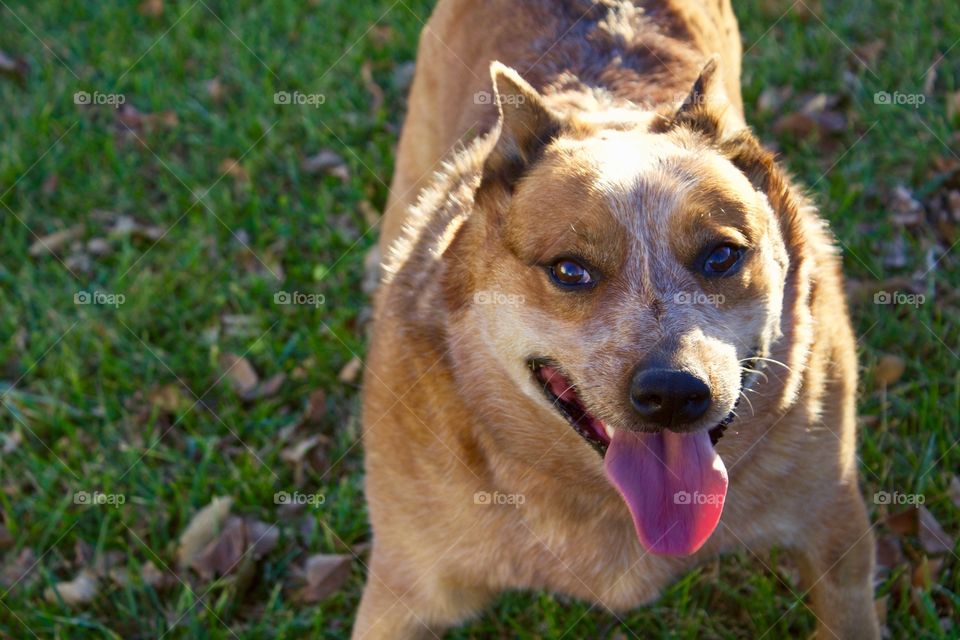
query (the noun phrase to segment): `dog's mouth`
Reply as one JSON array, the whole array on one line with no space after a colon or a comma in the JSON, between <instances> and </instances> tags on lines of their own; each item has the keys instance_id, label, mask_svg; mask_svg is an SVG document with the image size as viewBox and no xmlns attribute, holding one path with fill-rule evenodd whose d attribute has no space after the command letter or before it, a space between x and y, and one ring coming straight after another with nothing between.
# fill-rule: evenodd
<instances>
[{"instance_id":1,"label":"dog's mouth","mask_svg":"<svg viewBox=\"0 0 960 640\"><path fill-rule=\"evenodd\" d=\"M649 432L611 428L589 411L571 380L554 361L538 357L527 360L535 382L541 387L547 399L582 438L602 455L607 479L620 495L629 510L640 543L651 553L670 555L689 555L700 549L718 525L727 491L728 481L726 469L715 447L724 430L734 417L733 411L709 431L678 433L668 430Z\"/></svg>"},{"instance_id":2,"label":"dog's mouth","mask_svg":"<svg viewBox=\"0 0 960 640\"><path fill-rule=\"evenodd\" d=\"M527 361L535 380L542 389L547 399L582 438L602 456L605 456L613 435L613 429L591 414L577 393L576 387L554 362L545 358L532 358ZM728 415L708 431L711 445L715 446L734 417L736 404Z\"/></svg>"}]
</instances>

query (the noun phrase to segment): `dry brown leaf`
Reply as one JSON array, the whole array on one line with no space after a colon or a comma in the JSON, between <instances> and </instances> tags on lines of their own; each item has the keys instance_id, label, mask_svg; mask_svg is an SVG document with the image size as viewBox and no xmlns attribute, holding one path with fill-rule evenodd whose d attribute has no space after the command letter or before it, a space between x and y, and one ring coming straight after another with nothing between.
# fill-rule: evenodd
<instances>
[{"instance_id":1,"label":"dry brown leaf","mask_svg":"<svg viewBox=\"0 0 960 640\"><path fill-rule=\"evenodd\" d=\"M164 0L145 0L138 6L139 13L147 17L156 18L161 16L164 10Z\"/></svg>"},{"instance_id":2,"label":"dry brown leaf","mask_svg":"<svg viewBox=\"0 0 960 640\"><path fill-rule=\"evenodd\" d=\"M883 355L877 363L874 370L874 377L878 385L883 386L888 386L898 381L904 373L906 365L905 361L901 357L893 355Z\"/></svg>"},{"instance_id":3,"label":"dry brown leaf","mask_svg":"<svg viewBox=\"0 0 960 640\"><path fill-rule=\"evenodd\" d=\"M890 571L894 570L905 562L905 557L902 550L902 546L897 536L891 535L878 536L876 550L876 564L879 569Z\"/></svg>"},{"instance_id":4,"label":"dry brown leaf","mask_svg":"<svg viewBox=\"0 0 960 640\"><path fill-rule=\"evenodd\" d=\"M853 51L857 58L858 62L869 67L875 63L886 46L886 42L882 39L876 39L869 42L854 47Z\"/></svg>"},{"instance_id":5,"label":"dry brown leaf","mask_svg":"<svg viewBox=\"0 0 960 640\"><path fill-rule=\"evenodd\" d=\"M312 556L305 562L304 573L306 584L293 595L294 600L305 604L316 603L332 595L342 587L350 576L351 566L351 556L336 554L321 554Z\"/></svg>"},{"instance_id":6,"label":"dry brown leaf","mask_svg":"<svg viewBox=\"0 0 960 640\"><path fill-rule=\"evenodd\" d=\"M923 556L920 562L914 568L911 578L911 585L929 592L933 584L937 582L943 563L943 558L933 559Z\"/></svg>"},{"instance_id":7,"label":"dry brown leaf","mask_svg":"<svg viewBox=\"0 0 960 640\"><path fill-rule=\"evenodd\" d=\"M960 476L952 475L947 492L951 501L957 509L960 509Z\"/></svg>"},{"instance_id":8,"label":"dry brown leaf","mask_svg":"<svg viewBox=\"0 0 960 640\"><path fill-rule=\"evenodd\" d=\"M229 515L233 499L229 497L214 497L210 504L199 511L192 519L185 530L181 535L177 551L177 558L180 566L189 566L193 561L217 535Z\"/></svg>"},{"instance_id":9,"label":"dry brown leaf","mask_svg":"<svg viewBox=\"0 0 960 640\"><path fill-rule=\"evenodd\" d=\"M895 533L901 536L907 536L916 535L918 528L918 519L917 508L911 507L902 511L889 515L886 519L887 526Z\"/></svg>"},{"instance_id":10,"label":"dry brown leaf","mask_svg":"<svg viewBox=\"0 0 960 640\"><path fill-rule=\"evenodd\" d=\"M216 576L224 576L236 569L247 547L247 536L246 525L241 517L233 516L228 519L217 537L210 541L201 552L196 555L189 564L200 576L208 580Z\"/></svg>"},{"instance_id":11,"label":"dry brown leaf","mask_svg":"<svg viewBox=\"0 0 960 640\"><path fill-rule=\"evenodd\" d=\"M37 238L31 245L28 251L30 256L37 257L50 253L55 254L83 235L84 229L82 225L76 225L71 227Z\"/></svg>"},{"instance_id":12,"label":"dry brown leaf","mask_svg":"<svg viewBox=\"0 0 960 640\"><path fill-rule=\"evenodd\" d=\"M25 84L26 79L29 68L25 59L21 57L15 58L0 50L0 75L13 79L22 86Z\"/></svg>"},{"instance_id":13,"label":"dry brown leaf","mask_svg":"<svg viewBox=\"0 0 960 640\"><path fill-rule=\"evenodd\" d=\"M289 447L282 450L280 456L282 460L291 464L302 464L305 457L322 439L323 435L317 434L300 441Z\"/></svg>"},{"instance_id":14,"label":"dry brown leaf","mask_svg":"<svg viewBox=\"0 0 960 640\"><path fill-rule=\"evenodd\" d=\"M247 393L240 394L243 400L250 401L271 397L276 395L286 380L286 373L280 372L259 383Z\"/></svg>"},{"instance_id":15,"label":"dry brown leaf","mask_svg":"<svg viewBox=\"0 0 960 640\"><path fill-rule=\"evenodd\" d=\"M155 408L162 413L172 414L176 415L188 410L193 406L194 402L188 398L179 384L166 384L154 388L148 392L147 401Z\"/></svg>"},{"instance_id":16,"label":"dry brown leaf","mask_svg":"<svg viewBox=\"0 0 960 640\"><path fill-rule=\"evenodd\" d=\"M924 506L920 506L918 510L918 535L922 547L928 554L945 553L952 553L955 546L955 542L953 538L948 535L930 511Z\"/></svg>"},{"instance_id":17,"label":"dry brown leaf","mask_svg":"<svg viewBox=\"0 0 960 640\"><path fill-rule=\"evenodd\" d=\"M316 154L305 159L302 164L302 170L308 174L317 174L321 173L336 177L343 182L347 182L350 176L348 167L342 157L333 151L325 148Z\"/></svg>"},{"instance_id":18,"label":"dry brown leaf","mask_svg":"<svg viewBox=\"0 0 960 640\"><path fill-rule=\"evenodd\" d=\"M279 541L280 531L276 525L272 525L256 520L246 520L248 540L248 545L250 548L250 553L254 558L258 559L266 555L275 548Z\"/></svg>"},{"instance_id":19,"label":"dry brown leaf","mask_svg":"<svg viewBox=\"0 0 960 640\"><path fill-rule=\"evenodd\" d=\"M370 111L375 114L382 107L384 100L384 93L382 88L374 81L372 71L372 63L368 60L361 65L361 78L365 87L371 98Z\"/></svg>"},{"instance_id":20,"label":"dry brown leaf","mask_svg":"<svg viewBox=\"0 0 960 640\"><path fill-rule=\"evenodd\" d=\"M245 357L232 353L223 353L220 358L220 365L224 374L231 382L236 392L242 396L252 392L259 382L258 376L250 362Z\"/></svg>"},{"instance_id":21,"label":"dry brown leaf","mask_svg":"<svg viewBox=\"0 0 960 640\"><path fill-rule=\"evenodd\" d=\"M9 558L0 572L0 587L6 590L12 589L16 585L22 586L31 582L36 576L36 570L38 563L35 555L32 549L28 548L24 548L16 557Z\"/></svg>"},{"instance_id":22,"label":"dry brown leaf","mask_svg":"<svg viewBox=\"0 0 960 640\"><path fill-rule=\"evenodd\" d=\"M323 389L316 389L309 394L306 413L304 417L304 422L308 424L315 425L320 423L326 414L326 396Z\"/></svg>"},{"instance_id":23,"label":"dry brown leaf","mask_svg":"<svg viewBox=\"0 0 960 640\"><path fill-rule=\"evenodd\" d=\"M98 578L92 569L84 569L71 581L59 582L44 590L44 597L48 602L55 603L62 601L68 605L80 605L89 603L94 599L99 591Z\"/></svg>"},{"instance_id":24,"label":"dry brown leaf","mask_svg":"<svg viewBox=\"0 0 960 640\"><path fill-rule=\"evenodd\" d=\"M205 88L211 99L215 102L219 102L222 100L224 93L224 87L219 77L215 77L205 83Z\"/></svg>"},{"instance_id":25,"label":"dry brown leaf","mask_svg":"<svg viewBox=\"0 0 960 640\"><path fill-rule=\"evenodd\" d=\"M218 166L218 171L223 175L229 176L234 179L237 183L242 184L249 183L249 174L239 162L239 161L233 158L225 158Z\"/></svg>"},{"instance_id":26,"label":"dry brown leaf","mask_svg":"<svg viewBox=\"0 0 960 640\"><path fill-rule=\"evenodd\" d=\"M342 382L350 384L356 381L362 369L363 364L359 357L355 356L339 371L338 379Z\"/></svg>"},{"instance_id":27,"label":"dry brown leaf","mask_svg":"<svg viewBox=\"0 0 960 640\"><path fill-rule=\"evenodd\" d=\"M159 570L152 561L148 561L142 566L141 573L141 578L144 584L152 587L158 591L163 591L173 587L178 583L176 576L170 572Z\"/></svg>"}]
</instances>

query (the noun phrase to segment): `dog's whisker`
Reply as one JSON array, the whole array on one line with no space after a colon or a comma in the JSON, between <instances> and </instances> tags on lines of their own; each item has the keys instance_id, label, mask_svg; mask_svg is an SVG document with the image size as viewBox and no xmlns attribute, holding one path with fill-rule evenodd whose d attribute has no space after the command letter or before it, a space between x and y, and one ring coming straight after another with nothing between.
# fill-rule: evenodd
<instances>
[{"instance_id":1,"label":"dog's whisker","mask_svg":"<svg viewBox=\"0 0 960 640\"><path fill-rule=\"evenodd\" d=\"M746 394L745 394L743 389L741 389L740 392L740 396L744 398L747 402L750 407L752 415L755 416L756 412L752 404L752 402Z\"/></svg>"},{"instance_id":2,"label":"dog's whisker","mask_svg":"<svg viewBox=\"0 0 960 640\"><path fill-rule=\"evenodd\" d=\"M789 372L793 372L792 368L786 364L780 361L775 359L758 356L754 356L738 361L741 362L750 361L754 361L765 362L778 365L782 367Z\"/></svg>"}]
</instances>

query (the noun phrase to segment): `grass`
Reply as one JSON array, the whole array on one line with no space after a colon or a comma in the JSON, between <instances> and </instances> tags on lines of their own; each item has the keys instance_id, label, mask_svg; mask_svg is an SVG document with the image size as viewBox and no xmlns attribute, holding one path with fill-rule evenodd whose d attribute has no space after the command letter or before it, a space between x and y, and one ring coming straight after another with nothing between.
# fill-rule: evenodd
<instances>
[{"instance_id":1,"label":"grass","mask_svg":"<svg viewBox=\"0 0 960 640\"><path fill-rule=\"evenodd\" d=\"M359 561L345 587L316 606L297 605L282 586L305 553L341 553L368 540L358 436L358 387L337 379L341 368L364 349L363 255L377 237L362 203L383 209L403 107L402 63L413 60L418 33L433 3L421 0L394 3L169 1L153 18L122 2L72 3L3 0L0 11L3 52L28 62L24 82L0 76L0 430L7 445L0 457L0 510L8 533L5 565L29 547L38 557L34 577L0 593L0 636L58 638L347 637L364 578ZM919 493L948 533L960 533L960 514L946 495L951 473L960 467L960 399L957 253L949 253L924 273L952 241L927 228L905 234L906 267L890 268L882 259L884 247L901 231L891 222L887 194L899 182L923 194L934 191L938 158L955 159L960 145L947 115L946 96L960 89L960 5L946 0L809 3L815 16L772 0L736 3L745 45L744 92L749 120L817 199L841 242L848 278L873 283L913 275L927 300L922 305L876 305L870 296L852 302L863 370L861 468L865 492ZM451 638L653 637L706 638L805 637L814 627L789 563L775 553L759 558L746 553L702 567L674 584L659 601L620 620L577 602L544 594L508 594L479 619L449 634ZM121 552L132 576L140 575L146 562L173 566L176 541L192 516L215 496L233 496L234 512L277 523L276 490L322 492L327 502L296 521L280 520L281 538L246 593L230 580L207 584L188 571L170 590L105 581L93 603L73 607L43 598L44 588L77 573L76 546ZM902 570L880 581L893 637L956 638L939 620L960 612L960 562L947 553L936 580L911 595ZM298 474L281 456L280 431L306 412L307 398L316 388L325 391L325 411L310 431L324 434L323 460ZM775 126L779 115L798 108L807 92L835 96L848 119L829 140L795 139ZM244 354L262 376L288 374L279 394L244 402L221 377L223 353ZM84 264L69 243L55 256L28 253L37 238L78 224L82 242L104 237L111 251ZM77 91L121 95L150 121L123 125L111 106L76 106ZM301 160L323 149L335 150L350 169L346 179L304 172ZM923 106L875 104L874 92L922 93L928 68L945 52ZM105 229L120 214L163 231L163 239L109 235ZM888 389L880 389L873 371L884 353L903 358L907 372ZM273 304L280 289L324 294L322 307ZM122 494L126 502L118 507L74 505L76 491ZM325 95L319 107L274 104L277 91ZM124 295L119 306L74 304L79 290ZM781 108L765 113L755 105L770 87L794 91ZM150 399L152 391L173 384L185 401L172 408ZM376 106L359 70L366 63L385 99ZM858 48L879 38L887 44L874 60ZM226 159L238 159L245 173L223 176ZM913 561L920 557L912 537L906 544ZM870 503L876 520L888 511ZM219 98L207 84L219 79Z\"/></svg>"}]
</instances>

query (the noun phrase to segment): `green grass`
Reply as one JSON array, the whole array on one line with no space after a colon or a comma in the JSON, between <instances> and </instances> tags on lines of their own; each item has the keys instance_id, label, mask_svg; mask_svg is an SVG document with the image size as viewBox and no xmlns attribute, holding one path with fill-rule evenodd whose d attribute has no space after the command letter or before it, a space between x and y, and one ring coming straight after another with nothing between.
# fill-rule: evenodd
<instances>
[{"instance_id":1,"label":"green grass","mask_svg":"<svg viewBox=\"0 0 960 640\"><path fill-rule=\"evenodd\" d=\"M358 561L345 588L317 606L296 605L281 585L305 553L338 552L368 540L358 436L358 389L337 379L341 367L364 350L362 258L377 236L361 212L363 200L383 208L404 104L396 68L414 57L417 35L433 4L425 0L378 4L345 0L269 2L168 1L161 17L145 17L127 2L5 2L0 4L0 49L29 63L24 84L0 76L0 432L22 441L0 455L0 512L13 540L3 556L5 564L29 546L39 558L36 577L0 595L0 637L41 637L347 637L362 585L364 568ZM938 239L942 253L951 243L929 227L906 234L907 268L885 268L881 250L895 233L885 199L895 183L932 191L936 157L954 159L960 145L946 114L946 94L960 89L960 5L946 0L921 3L837 1L813 6L820 18L782 13L786 2L737 2L745 46L744 91L749 119L815 197L841 240L848 277L865 282L924 273L926 254ZM852 303L864 373L860 411L866 417L861 462L864 490L918 493L949 533L960 534L960 515L946 495L951 471L960 467L960 401L957 255L954 250L919 281L927 301L918 307L874 305L871 297ZM452 638L625 637L755 638L805 637L815 620L796 597L801 593L784 558L743 554L704 567L675 583L658 602L620 620L579 603L544 594L509 594L478 620L450 634ZM234 512L277 523L273 493L280 490L322 492L327 503L298 522L281 521L281 541L261 564L251 589L241 597L229 582L206 584L188 571L172 590L105 583L94 602L77 608L44 600L44 588L77 572L74 548L81 540L101 551L122 551L134 576L147 561L173 566L176 540L194 513L216 495L234 496ZM896 574L879 584L879 596L890 594L888 624L894 637L951 637L938 620L960 612L960 563L949 553L935 585L913 599L901 593ZM162 240L110 238L111 253L93 259L87 271L51 256L30 257L28 249L38 236L81 224L83 240L108 237L94 209L126 215L168 231ZM312 430L324 434L326 464L313 465L299 480L280 454L279 431L303 414L310 391L326 391L326 413ZM839 96L848 124L829 144L775 134L776 117L799 107L803 93ZM263 378L282 371L290 376L276 396L244 404L221 377L220 354L245 354ZM76 91L121 94L143 114L176 113L176 123L126 132L109 106L77 107ZM874 104L874 92L920 93L927 68L945 51L932 92L920 108ZM326 147L344 156L349 179L306 174L300 161ZM881 354L897 354L908 363L904 376L883 395L870 372ZM179 384L190 402L170 415L145 400L151 389ZM126 503L116 508L75 505L72 495L83 490L124 494ZM779 112L759 113L755 106L765 88L790 86L794 94ZM324 293L320 309L272 303L277 290ZM74 304L75 292L96 290L126 296L120 307ZM325 95L320 108L273 104L275 91ZM856 63L849 50L879 38L888 43L867 70ZM386 99L376 111L359 72L366 60ZM250 180L220 179L226 158L239 158ZM216 76L223 87L219 101L205 87ZM226 316L245 316L245 330L236 330Z\"/></svg>"}]
</instances>

